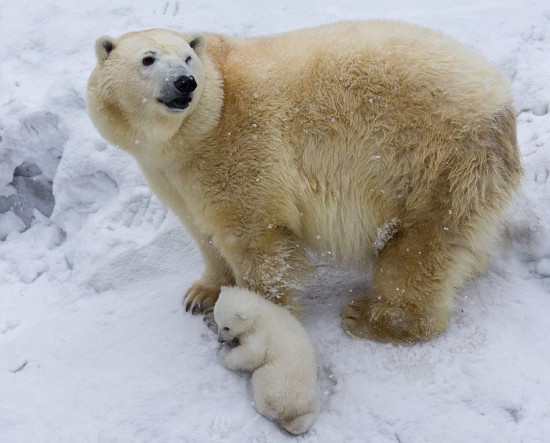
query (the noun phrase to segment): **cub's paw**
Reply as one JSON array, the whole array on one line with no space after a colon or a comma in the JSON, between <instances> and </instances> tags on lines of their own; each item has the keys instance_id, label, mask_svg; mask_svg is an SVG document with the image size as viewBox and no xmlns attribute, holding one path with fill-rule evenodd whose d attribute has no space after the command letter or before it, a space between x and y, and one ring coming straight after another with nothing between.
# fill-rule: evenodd
<instances>
[{"instance_id":1,"label":"cub's paw","mask_svg":"<svg viewBox=\"0 0 550 443\"><path fill-rule=\"evenodd\" d=\"M184 297L183 303L187 312L191 311L192 315L202 314L209 309L213 308L220 292L220 287L206 284L203 283L199 280L192 285L187 291Z\"/></svg>"},{"instance_id":2,"label":"cub's paw","mask_svg":"<svg viewBox=\"0 0 550 443\"><path fill-rule=\"evenodd\" d=\"M223 366L228 369L233 369L232 365L229 362L229 355L231 354L232 348L229 348L231 347L223 345L219 351L218 356L219 360L222 365Z\"/></svg>"}]
</instances>

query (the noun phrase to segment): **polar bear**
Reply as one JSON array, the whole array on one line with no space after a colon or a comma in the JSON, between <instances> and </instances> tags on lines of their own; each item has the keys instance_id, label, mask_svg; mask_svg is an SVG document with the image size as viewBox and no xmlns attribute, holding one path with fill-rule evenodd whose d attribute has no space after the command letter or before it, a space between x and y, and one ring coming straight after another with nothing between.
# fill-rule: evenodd
<instances>
[{"instance_id":1,"label":"polar bear","mask_svg":"<svg viewBox=\"0 0 550 443\"><path fill-rule=\"evenodd\" d=\"M276 422L292 434L302 434L310 428L316 417L318 405L316 384L317 376L317 365L314 348L305 330L298 320L287 310L246 289L234 287L223 287L214 308L214 318L218 327L218 340L224 344L219 353L219 359L223 366L231 370L243 370L253 372L251 382L255 408L259 413Z\"/></svg>"},{"instance_id":2,"label":"polar bear","mask_svg":"<svg viewBox=\"0 0 550 443\"><path fill-rule=\"evenodd\" d=\"M429 339L442 332L448 323L456 287L486 268L501 214L519 187L522 172L516 141L515 113L507 82L484 59L439 32L394 21L342 22L278 35L244 38L210 34L182 34L161 28L129 33L118 38L100 37L96 42L97 63L88 84L88 107L93 122L105 138L134 156L154 191L179 217L200 248L205 261L204 275L190 287L185 297L186 309L198 314L214 305L222 285L246 287L296 312L300 288L313 273L312 253L336 265L371 272L370 289L342 309L343 326L350 335L404 344Z\"/></svg>"}]
</instances>

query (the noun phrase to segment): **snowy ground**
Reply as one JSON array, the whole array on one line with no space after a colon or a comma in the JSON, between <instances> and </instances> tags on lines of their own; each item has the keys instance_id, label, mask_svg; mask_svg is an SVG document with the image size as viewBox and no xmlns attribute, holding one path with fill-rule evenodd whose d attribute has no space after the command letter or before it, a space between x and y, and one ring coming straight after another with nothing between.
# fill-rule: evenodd
<instances>
[{"instance_id":1,"label":"snowy ground","mask_svg":"<svg viewBox=\"0 0 550 443\"><path fill-rule=\"evenodd\" d=\"M444 336L423 345L402 347L349 339L340 329L339 309L364 281L355 276L322 268L305 295L305 324L315 343L319 360L321 409L312 431L296 440L307 442L550 442L550 112L550 4L545 0L421 0L414 2L384 2L371 0L267 1L102 0L83 2L64 0L2 0L0 7L0 395L0 442L276 442L293 440L252 410L246 377L224 370L216 359L217 342L198 319L183 314L180 303L185 288L201 274L202 264L196 249L173 215L151 194L130 157L104 142L93 128L85 111L85 85L95 62L93 44L97 36L150 27L168 27L178 30L206 30L242 35L276 32L343 19L393 18L439 28L478 50L499 67L511 82L518 111L519 137L525 169L524 189L508 215L500 247L487 274L466 286L458 295L456 312Z\"/></svg>"}]
</instances>

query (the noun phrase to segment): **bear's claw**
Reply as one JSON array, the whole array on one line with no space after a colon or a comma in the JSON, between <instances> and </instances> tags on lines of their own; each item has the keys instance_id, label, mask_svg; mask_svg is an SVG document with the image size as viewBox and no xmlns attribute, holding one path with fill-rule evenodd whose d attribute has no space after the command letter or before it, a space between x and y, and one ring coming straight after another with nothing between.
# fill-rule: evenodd
<instances>
[{"instance_id":1,"label":"bear's claw","mask_svg":"<svg viewBox=\"0 0 550 443\"><path fill-rule=\"evenodd\" d=\"M215 334L219 333L218 332L218 327L216 322L214 318L214 309L212 308L208 308L204 313L203 321L207 323L207 327Z\"/></svg>"},{"instance_id":2,"label":"bear's claw","mask_svg":"<svg viewBox=\"0 0 550 443\"><path fill-rule=\"evenodd\" d=\"M218 297L221 288L203 284L199 281L193 284L186 292L183 302L185 307L186 312L192 311L190 312L194 315L202 314L207 310L213 307Z\"/></svg>"}]
</instances>

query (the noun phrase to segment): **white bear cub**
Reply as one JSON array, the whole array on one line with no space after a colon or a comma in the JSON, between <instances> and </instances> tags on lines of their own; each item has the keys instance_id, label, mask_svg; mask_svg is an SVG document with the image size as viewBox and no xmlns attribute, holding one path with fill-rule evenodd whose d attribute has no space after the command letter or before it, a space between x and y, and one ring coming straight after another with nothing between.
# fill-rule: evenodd
<instances>
[{"instance_id":1,"label":"white bear cub","mask_svg":"<svg viewBox=\"0 0 550 443\"><path fill-rule=\"evenodd\" d=\"M302 434L310 428L316 417L318 405L316 384L317 378L317 364L313 346L303 326L288 310L265 299L260 295L245 289L233 287L223 287L214 308L214 317L218 327L218 340L225 344L220 351L219 358L223 366L232 370L243 370L253 372L251 379L255 408L259 413L276 422L283 428L293 434Z\"/></svg>"}]
</instances>

